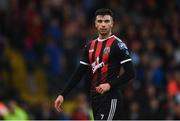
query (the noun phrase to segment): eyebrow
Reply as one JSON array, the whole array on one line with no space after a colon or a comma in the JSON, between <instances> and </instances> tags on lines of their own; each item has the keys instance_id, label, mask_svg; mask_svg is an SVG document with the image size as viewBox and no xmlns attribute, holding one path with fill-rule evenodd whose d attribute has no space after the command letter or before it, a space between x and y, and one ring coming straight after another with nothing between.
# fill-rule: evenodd
<instances>
[{"instance_id":1,"label":"eyebrow","mask_svg":"<svg viewBox=\"0 0 180 121\"><path fill-rule=\"evenodd\" d=\"M111 20L109 19L104 19L106 20L98 19L95 21L101 22L102 21L109 22Z\"/></svg>"},{"instance_id":2,"label":"eyebrow","mask_svg":"<svg viewBox=\"0 0 180 121\"><path fill-rule=\"evenodd\" d=\"M103 21L108 22L111 20L107 19Z\"/></svg>"}]
</instances>

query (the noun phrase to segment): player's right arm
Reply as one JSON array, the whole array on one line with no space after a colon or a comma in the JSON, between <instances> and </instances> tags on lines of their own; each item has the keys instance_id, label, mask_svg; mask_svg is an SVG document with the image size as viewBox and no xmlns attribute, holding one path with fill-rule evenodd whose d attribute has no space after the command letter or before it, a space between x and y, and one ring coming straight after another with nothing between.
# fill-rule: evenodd
<instances>
[{"instance_id":1,"label":"player's right arm","mask_svg":"<svg viewBox=\"0 0 180 121\"><path fill-rule=\"evenodd\" d=\"M55 109L59 112L63 111L62 110L61 105L63 103L64 99L65 98L61 95L59 95L56 99L54 105Z\"/></svg>"},{"instance_id":2,"label":"player's right arm","mask_svg":"<svg viewBox=\"0 0 180 121\"><path fill-rule=\"evenodd\" d=\"M68 82L62 92L57 98L55 101L54 105L56 109L56 110L60 112L61 111L61 107L60 109L62 103L63 103L65 97L78 83L84 75L88 71L89 67L85 65L82 64L81 63L73 74Z\"/></svg>"},{"instance_id":3,"label":"player's right arm","mask_svg":"<svg viewBox=\"0 0 180 121\"><path fill-rule=\"evenodd\" d=\"M89 67L90 67L88 63L89 63L88 58L88 53L87 46L84 50L84 52L79 65L75 71L72 75L65 87L61 93L56 99L54 103L54 105L55 109L59 112L61 112L62 108L61 110L61 106L63 102L65 97L78 83L86 73L89 69Z\"/></svg>"},{"instance_id":4,"label":"player's right arm","mask_svg":"<svg viewBox=\"0 0 180 121\"><path fill-rule=\"evenodd\" d=\"M114 49L113 47L114 54L116 58L119 62L121 65L121 66L124 70L123 74L122 74L118 76L117 77L117 78L110 80L107 82L110 84L111 88L120 88L128 84L135 76L135 71L130 54L127 47L122 41L117 39L116 43L114 45Z\"/></svg>"}]
</instances>

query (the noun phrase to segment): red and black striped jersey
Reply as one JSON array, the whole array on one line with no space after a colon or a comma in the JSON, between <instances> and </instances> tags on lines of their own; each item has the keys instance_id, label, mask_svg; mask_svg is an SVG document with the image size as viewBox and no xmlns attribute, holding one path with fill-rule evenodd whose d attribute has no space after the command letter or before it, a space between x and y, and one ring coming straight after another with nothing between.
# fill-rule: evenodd
<instances>
[{"instance_id":1,"label":"red and black striped jersey","mask_svg":"<svg viewBox=\"0 0 180 121\"><path fill-rule=\"evenodd\" d=\"M88 43L84 49L83 55L80 61L81 64L85 65L90 66L91 70L90 81L91 79L91 91L95 91L95 87L99 85L100 84L105 83L116 78L119 74L121 64L131 61L130 55L127 47L119 38L114 35L113 35L106 39L104 39L102 40L98 38L94 40L93 40L89 43Z\"/></svg>"}]
</instances>

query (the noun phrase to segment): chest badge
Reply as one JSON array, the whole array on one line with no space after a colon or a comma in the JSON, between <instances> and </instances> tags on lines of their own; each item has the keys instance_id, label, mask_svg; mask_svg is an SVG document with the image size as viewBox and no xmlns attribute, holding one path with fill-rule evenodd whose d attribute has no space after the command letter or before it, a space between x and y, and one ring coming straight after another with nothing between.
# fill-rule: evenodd
<instances>
[{"instance_id":1,"label":"chest badge","mask_svg":"<svg viewBox=\"0 0 180 121\"><path fill-rule=\"evenodd\" d=\"M105 47L103 51L104 53L105 54L109 54L110 52L110 47L106 47L106 49Z\"/></svg>"}]
</instances>

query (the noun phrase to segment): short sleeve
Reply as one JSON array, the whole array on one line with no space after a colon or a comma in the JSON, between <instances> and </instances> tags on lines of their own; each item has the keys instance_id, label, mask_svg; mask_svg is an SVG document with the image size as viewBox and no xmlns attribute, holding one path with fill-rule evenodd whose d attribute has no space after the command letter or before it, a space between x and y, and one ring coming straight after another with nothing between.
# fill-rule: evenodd
<instances>
[{"instance_id":1,"label":"short sleeve","mask_svg":"<svg viewBox=\"0 0 180 121\"><path fill-rule=\"evenodd\" d=\"M89 64L88 51L88 46L85 46L83 50L83 52L82 56L80 60L80 64L87 65L91 65Z\"/></svg>"},{"instance_id":2,"label":"short sleeve","mask_svg":"<svg viewBox=\"0 0 180 121\"><path fill-rule=\"evenodd\" d=\"M121 64L125 63L129 61L132 61L130 55L130 54L126 45L126 44L121 41L117 41L115 44L115 52L116 56L118 59L120 63Z\"/></svg>"}]
</instances>

